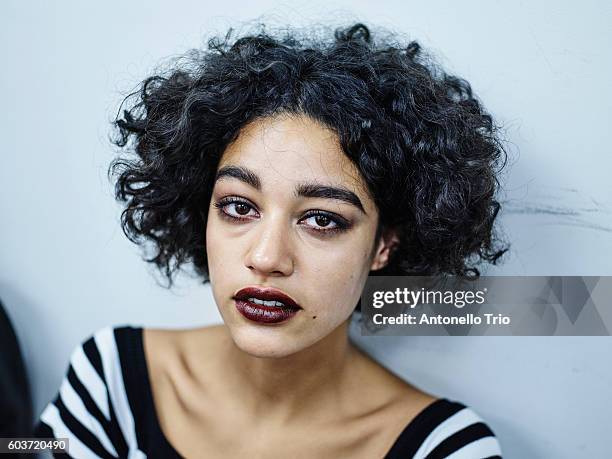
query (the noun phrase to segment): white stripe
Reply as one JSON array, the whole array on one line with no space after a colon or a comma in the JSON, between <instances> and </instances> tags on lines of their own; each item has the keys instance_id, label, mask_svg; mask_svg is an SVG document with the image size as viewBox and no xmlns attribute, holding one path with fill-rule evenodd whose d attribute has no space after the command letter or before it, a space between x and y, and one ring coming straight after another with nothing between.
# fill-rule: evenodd
<instances>
[{"instance_id":1,"label":"white stripe","mask_svg":"<svg viewBox=\"0 0 612 459\"><path fill-rule=\"evenodd\" d=\"M97 438L111 455L118 457L117 452L107 436L106 433L96 418L89 413L82 400L66 378L64 379L60 387L60 393L61 399L66 407L77 420Z\"/></svg>"},{"instance_id":2,"label":"white stripe","mask_svg":"<svg viewBox=\"0 0 612 459\"><path fill-rule=\"evenodd\" d=\"M106 418L110 421L110 412L108 402L108 398L104 382L99 375L85 354L82 346L78 346L74 351L70 359L73 368L78 378L87 389L95 403L100 409Z\"/></svg>"},{"instance_id":3,"label":"white stripe","mask_svg":"<svg viewBox=\"0 0 612 459\"><path fill-rule=\"evenodd\" d=\"M129 454L128 455L128 459L147 459L147 456L141 451L137 449L133 450L130 450Z\"/></svg>"},{"instance_id":4,"label":"white stripe","mask_svg":"<svg viewBox=\"0 0 612 459\"><path fill-rule=\"evenodd\" d=\"M94 338L101 355L105 377L110 398L122 432L130 450L137 449L137 442L134 421L128 401L121 369L120 360L116 344L112 327L106 327L94 333Z\"/></svg>"},{"instance_id":5,"label":"white stripe","mask_svg":"<svg viewBox=\"0 0 612 459\"><path fill-rule=\"evenodd\" d=\"M489 436L490 437L484 437L468 444L446 457L446 459L472 459L477 457L482 458L497 455L501 456L501 451L497 438Z\"/></svg>"},{"instance_id":6,"label":"white stripe","mask_svg":"<svg viewBox=\"0 0 612 459\"><path fill-rule=\"evenodd\" d=\"M469 408L466 407L451 416L434 428L426 438L417 451L414 457L416 459L425 457L440 443L458 431L476 422L483 422L482 418Z\"/></svg>"},{"instance_id":7,"label":"white stripe","mask_svg":"<svg viewBox=\"0 0 612 459\"><path fill-rule=\"evenodd\" d=\"M55 438L68 438L68 452L70 456L76 459L100 459L100 457L93 452L72 433L65 425L61 419L58 408L51 402L45 409L41 415L40 420L49 426L53 431Z\"/></svg>"}]
</instances>

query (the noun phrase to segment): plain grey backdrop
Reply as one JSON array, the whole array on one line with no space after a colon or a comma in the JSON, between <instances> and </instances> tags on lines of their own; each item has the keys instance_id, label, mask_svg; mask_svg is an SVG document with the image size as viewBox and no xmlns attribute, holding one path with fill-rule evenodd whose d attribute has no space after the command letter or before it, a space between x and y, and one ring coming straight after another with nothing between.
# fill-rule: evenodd
<instances>
[{"instance_id":1,"label":"plain grey backdrop","mask_svg":"<svg viewBox=\"0 0 612 459\"><path fill-rule=\"evenodd\" d=\"M202 45L206 39L257 18L276 24L306 25L317 22L341 26L357 20L400 32L433 52L446 69L468 79L486 106L505 127L512 161L505 177L501 226L513 248L504 265L487 273L514 275L612 275L612 204L610 131L612 107L610 47L612 35L612 8L610 2L506 1L350 1L272 2L149 1L127 2L115 1L96 2L3 1L0 5L2 68L0 75L2 151L0 167L0 294L19 335L32 385L35 415L55 396L72 349L95 330L107 325L130 324L167 327L194 326L221 321L209 289L184 276L172 292L157 285L154 272L140 258L140 251L123 236L106 169L114 154L107 137L122 96L131 90L165 58ZM354 339L386 366L428 392L465 402L482 415L499 437L506 458L612 458L612 357L612 337L362 337L354 330Z\"/></svg>"}]
</instances>

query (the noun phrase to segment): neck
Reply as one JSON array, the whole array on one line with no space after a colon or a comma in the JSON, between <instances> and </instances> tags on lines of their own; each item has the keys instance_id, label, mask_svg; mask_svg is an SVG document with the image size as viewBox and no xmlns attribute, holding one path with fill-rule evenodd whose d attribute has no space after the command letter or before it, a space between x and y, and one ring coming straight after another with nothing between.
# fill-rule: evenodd
<instances>
[{"instance_id":1,"label":"neck","mask_svg":"<svg viewBox=\"0 0 612 459\"><path fill-rule=\"evenodd\" d=\"M263 358L250 355L238 348L231 339L227 340L224 350L224 362L228 376L228 382L233 381L237 400L244 409L243 413L256 418L264 414L267 420L275 419L282 423L303 416L312 416L322 412L321 407L329 408L338 403L344 393L350 366L348 363L356 357L356 350L348 338L349 319L326 337L309 347L291 355L278 358Z\"/></svg>"}]
</instances>

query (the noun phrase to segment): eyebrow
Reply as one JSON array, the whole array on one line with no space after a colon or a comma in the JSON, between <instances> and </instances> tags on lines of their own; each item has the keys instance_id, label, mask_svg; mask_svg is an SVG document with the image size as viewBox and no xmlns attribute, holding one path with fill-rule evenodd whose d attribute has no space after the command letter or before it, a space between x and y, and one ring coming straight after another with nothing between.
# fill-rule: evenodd
<instances>
[{"instance_id":1,"label":"eyebrow","mask_svg":"<svg viewBox=\"0 0 612 459\"><path fill-rule=\"evenodd\" d=\"M294 192L294 196L298 197L331 199L343 201L356 207L365 214L367 214L358 196L354 193L345 188L320 184L313 182L302 182L297 185ZM248 168L241 166L230 166L221 167L215 176L215 182L225 177L229 177L237 179L249 185L259 191L261 191L261 181L257 174Z\"/></svg>"}]
</instances>

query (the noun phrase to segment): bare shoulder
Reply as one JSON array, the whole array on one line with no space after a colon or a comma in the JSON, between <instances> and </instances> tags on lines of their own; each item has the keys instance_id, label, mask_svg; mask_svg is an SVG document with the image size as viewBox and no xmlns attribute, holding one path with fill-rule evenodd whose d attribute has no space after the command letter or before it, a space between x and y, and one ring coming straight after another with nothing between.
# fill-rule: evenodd
<instances>
[{"instance_id":1,"label":"bare shoulder","mask_svg":"<svg viewBox=\"0 0 612 459\"><path fill-rule=\"evenodd\" d=\"M439 398L422 390L399 376L375 360L359 348L355 347L353 369L349 380L360 381L351 387L351 398L353 406L359 407L360 412L358 417L361 421L359 431L363 433L362 437L374 439L368 444L362 444L361 449L371 451L371 457L382 457L390 450L407 426L424 410Z\"/></svg>"},{"instance_id":2,"label":"bare shoulder","mask_svg":"<svg viewBox=\"0 0 612 459\"><path fill-rule=\"evenodd\" d=\"M173 435L173 425L177 424L177 419L184 419L184 406L195 407L205 406L208 399L205 394L195 389L194 380L195 375L208 374L211 363L208 357L214 355L214 345L224 333L223 326L216 325L187 329L143 328L143 343L155 408L163 433ZM212 389L210 381L206 380L205 388Z\"/></svg>"},{"instance_id":3,"label":"bare shoulder","mask_svg":"<svg viewBox=\"0 0 612 459\"><path fill-rule=\"evenodd\" d=\"M358 353L358 362L357 367L360 374L360 381L367 381L368 393L373 401L376 401L384 412L392 418L397 416L400 420L413 417L439 398L417 387L378 362L360 349L356 349Z\"/></svg>"},{"instance_id":4,"label":"bare shoulder","mask_svg":"<svg viewBox=\"0 0 612 459\"><path fill-rule=\"evenodd\" d=\"M200 356L205 352L212 349L221 337L225 335L224 324L192 328L171 329L163 328L143 328L143 341L145 356L152 375L158 375L162 371L170 371L180 365L184 365L187 356L195 354Z\"/></svg>"}]
</instances>

